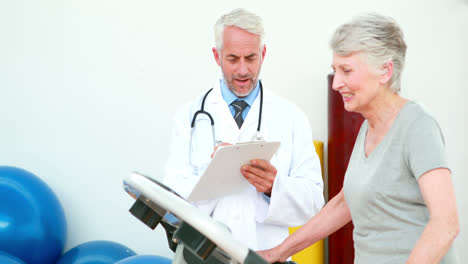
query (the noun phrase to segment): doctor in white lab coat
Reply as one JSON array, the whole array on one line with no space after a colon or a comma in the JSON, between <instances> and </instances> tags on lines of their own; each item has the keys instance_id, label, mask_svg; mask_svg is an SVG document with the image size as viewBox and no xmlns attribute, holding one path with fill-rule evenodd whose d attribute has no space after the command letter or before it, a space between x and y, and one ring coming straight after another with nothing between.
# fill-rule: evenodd
<instances>
[{"instance_id":1,"label":"doctor in white lab coat","mask_svg":"<svg viewBox=\"0 0 468 264\"><path fill-rule=\"evenodd\" d=\"M307 116L293 104L271 92L268 88L271 84L263 82L263 107L261 123L261 134L266 141L281 141L280 147L270 162L257 160L255 166L248 165L239 169L246 179L253 185L241 193L214 200L195 203L199 208L229 227L234 237L255 251L273 247L283 241L288 235L288 227L303 225L324 205L323 190L320 163L313 144L311 130ZM260 105L260 98L258 77L266 51L263 41L263 25L259 17L243 9L237 9L221 17L215 26L216 47L213 52L216 61L221 68L224 77L215 81L213 89L206 99L205 110L211 114L214 120L215 135L212 134L210 119L205 115L201 115L196 119L195 128L190 147L191 123L195 112L199 110L204 94L202 94L192 102L183 106L175 115L171 149L164 179L164 183L183 196L188 196L211 160L213 149L213 136L215 140L232 143L251 141L257 133ZM252 93L258 93L248 108L243 124L239 128L226 101L227 97L243 99Z\"/></svg>"}]
</instances>

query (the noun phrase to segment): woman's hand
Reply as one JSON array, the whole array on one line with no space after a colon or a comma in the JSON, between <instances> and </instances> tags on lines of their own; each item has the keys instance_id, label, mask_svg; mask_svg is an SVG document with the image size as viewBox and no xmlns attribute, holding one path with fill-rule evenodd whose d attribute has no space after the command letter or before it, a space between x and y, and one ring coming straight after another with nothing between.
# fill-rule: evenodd
<instances>
[{"instance_id":1,"label":"woman's hand","mask_svg":"<svg viewBox=\"0 0 468 264\"><path fill-rule=\"evenodd\" d=\"M279 250L278 246L274 248L266 250L262 250L255 252L258 254L270 263L281 262L283 262L287 260L287 258L284 258L280 257Z\"/></svg>"}]
</instances>

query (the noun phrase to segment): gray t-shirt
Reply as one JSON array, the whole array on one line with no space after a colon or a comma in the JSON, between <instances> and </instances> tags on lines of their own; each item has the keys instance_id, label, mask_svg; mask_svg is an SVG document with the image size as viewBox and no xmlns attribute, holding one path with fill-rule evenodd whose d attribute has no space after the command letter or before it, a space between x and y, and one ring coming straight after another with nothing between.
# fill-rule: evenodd
<instances>
[{"instance_id":1,"label":"gray t-shirt","mask_svg":"<svg viewBox=\"0 0 468 264\"><path fill-rule=\"evenodd\" d=\"M360 264L390 263L392 264L405 263L410 253L423 231L429 219L429 214L418 185L417 179L426 172L436 168L448 168L444 147L444 141L440 127L434 119L417 103L410 101L403 107L386 135L370 155L366 157L364 149L365 138L368 128L367 120L363 123L357 138L344 179L344 195L350 210L354 226L353 236L355 251L355 263ZM456 263L455 254L451 248L441 263Z\"/></svg>"}]
</instances>

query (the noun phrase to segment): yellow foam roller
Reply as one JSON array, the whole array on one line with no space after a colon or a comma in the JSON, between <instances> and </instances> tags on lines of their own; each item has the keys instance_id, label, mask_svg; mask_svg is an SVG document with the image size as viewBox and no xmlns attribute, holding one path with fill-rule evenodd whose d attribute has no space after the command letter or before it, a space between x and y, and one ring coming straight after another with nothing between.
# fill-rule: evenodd
<instances>
[{"instance_id":1,"label":"yellow foam roller","mask_svg":"<svg viewBox=\"0 0 468 264\"><path fill-rule=\"evenodd\" d=\"M292 260L299 264L324 264L324 240L320 240L311 246L299 252L292 256ZM320 159L321 166L322 170L322 178L323 176L323 142L314 140L314 145L317 153ZM292 234L301 227L289 227L289 233Z\"/></svg>"}]
</instances>

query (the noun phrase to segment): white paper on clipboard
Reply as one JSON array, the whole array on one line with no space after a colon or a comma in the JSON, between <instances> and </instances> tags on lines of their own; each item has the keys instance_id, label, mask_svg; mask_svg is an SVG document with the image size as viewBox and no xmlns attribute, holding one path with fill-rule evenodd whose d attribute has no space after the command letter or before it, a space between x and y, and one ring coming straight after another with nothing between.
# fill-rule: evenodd
<instances>
[{"instance_id":1,"label":"white paper on clipboard","mask_svg":"<svg viewBox=\"0 0 468 264\"><path fill-rule=\"evenodd\" d=\"M223 147L216 152L212 160L187 199L190 201L211 200L243 191L251 185L240 173L240 169L242 165L249 164L251 160L255 159L270 160L279 147L280 142L269 142L259 141L257 142L252 142L240 143Z\"/></svg>"}]
</instances>

